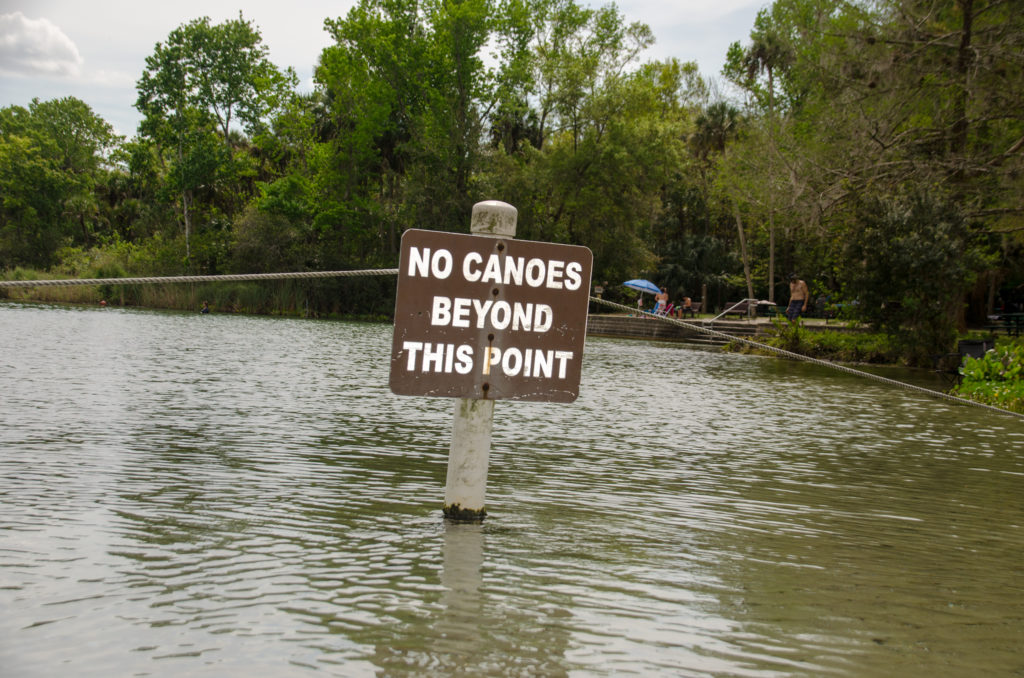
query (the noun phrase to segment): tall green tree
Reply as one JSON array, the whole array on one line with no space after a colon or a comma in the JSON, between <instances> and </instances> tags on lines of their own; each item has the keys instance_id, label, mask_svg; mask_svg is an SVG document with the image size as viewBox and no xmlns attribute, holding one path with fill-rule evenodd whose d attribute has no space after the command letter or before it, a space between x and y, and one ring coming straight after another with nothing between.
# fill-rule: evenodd
<instances>
[{"instance_id":1,"label":"tall green tree","mask_svg":"<svg viewBox=\"0 0 1024 678\"><path fill-rule=\"evenodd\" d=\"M404 0L389 1L363 0L343 18L327 20L324 25L336 43L323 51L315 76L330 104L331 126L336 132L316 153L317 192L322 205L317 217L317 227L324 243L334 243L331 248L348 259L379 260L393 255L406 213L405 188L428 103L430 80L430 36L419 2Z\"/></svg>"},{"instance_id":2,"label":"tall green tree","mask_svg":"<svg viewBox=\"0 0 1024 678\"><path fill-rule=\"evenodd\" d=\"M755 101L766 106L767 116L766 121L769 152L776 157L779 151L776 142L777 112L776 97L776 76L789 67L794 59L793 48L783 36L783 32L772 22L770 13L761 9L756 19L749 47L741 48L737 42L730 46L723 72L753 95ZM768 300L774 303L775 285L775 189L769 184L766 194L768 221ZM766 78L763 82L758 79L762 74Z\"/></svg>"},{"instance_id":3,"label":"tall green tree","mask_svg":"<svg viewBox=\"0 0 1024 678\"><path fill-rule=\"evenodd\" d=\"M416 159L406 187L407 201L417 222L433 227L467 229L472 204L479 198L471 180L479 170L483 126L482 119L494 104L493 79L483 63L483 51L492 32L491 3L487 0L463 0L459 2L437 0L426 4L425 20L429 28L428 59L432 87L427 90L419 137L414 147Z\"/></svg>"},{"instance_id":4,"label":"tall green tree","mask_svg":"<svg viewBox=\"0 0 1024 678\"><path fill-rule=\"evenodd\" d=\"M144 117L139 129L141 135L156 142L168 182L178 196L186 247L186 258L191 259L191 236L198 192L225 192L220 201L231 217L252 195L239 194L235 149L239 144L234 125L238 122L242 131L251 136L261 133L268 128L272 114L281 108L292 95L297 78L291 69L282 72L270 61L259 31L240 14L238 19L212 25L208 17L196 19L173 30L165 42L157 43L137 84L139 96L135 105ZM211 135L219 137L223 151L210 144Z\"/></svg>"},{"instance_id":5,"label":"tall green tree","mask_svg":"<svg viewBox=\"0 0 1024 678\"><path fill-rule=\"evenodd\" d=\"M109 177L109 158L120 140L108 123L94 113L88 105L72 96L43 102L35 98L27 109L15 105L0 110L0 228L0 267L27 265L46 268L57 262L57 250L63 246L89 246L107 230L97 195Z\"/></svg>"},{"instance_id":6,"label":"tall green tree","mask_svg":"<svg viewBox=\"0 0 1024 678\"><path fill-rule=\"evenodd\" d=\"M613 5L591 10L570 0L524 0L441 2L363 0L343 18L325 23L336 42L322 54L317 76L332 112L331 135L316 153L315 185L321 208L316 220L321 235L338 241L338 250L360 258L376 251L386 258L397 252L397 236L406 225L464 231L472 203L483 197L499 197L518 206L521 237L590 245L601 264L631 274L656 265L649 234L662 207L662 190L686 158L685 145L694 102L707 94L694 65L672 61L638 67L638 55L654 40L647 25L627 22ZM494 49L490 68L483 58L487 49Z\"/></svg>"},{"instance_id":7,"label":"tall green tree","mask_svg":"<svg viewBox=\"0 0 1024 678\"><path fill-rule=\"evenodd\" d=\"M647 25L628 22L613 5L593 10L565 0L533 4L529 22L509 34L517 38L509 52L516 55L516 88L491 120L493 150L482 180L493 194L509 195L520 211L520 229L524 237L588 245L595 253L595 276L611 279L655 271L660 253L653 242L653 231L665 208L664 191L687 161L685 143L692 120L693 103L706 93L693 65L673 60L637 66L638 55L654 41Z\"/></svg>"}]
</instances>

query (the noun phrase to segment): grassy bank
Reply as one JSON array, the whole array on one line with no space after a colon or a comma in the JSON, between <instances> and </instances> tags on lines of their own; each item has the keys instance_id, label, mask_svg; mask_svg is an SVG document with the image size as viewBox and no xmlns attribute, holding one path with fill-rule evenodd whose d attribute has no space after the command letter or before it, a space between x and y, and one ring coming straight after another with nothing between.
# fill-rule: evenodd
<instances>
[{"instance_id":1,"label":"grassy bank","mask_svg":"<svg viewBox=\"0 0 1024 678\"><path fill-rule=\"evenodd\" d=\"M25 288L0 289L0 298L21 301L98 305L104 301L107 305L179 310L199 310L204 301L208 302L212 311L264 315L347 317L339 308L324 310L322 304L310 305L310 297L322 295L299 281L284 281L181 284L41 286ZM4 279L25 280L60 279L33 273L32 278L16 272Z\"/></svg>"},{"instance_id":2,"label":"grassy bank","mask_svg":"<svg viewBox=\"0 0 1024 678\"><path fill-rule=\"evenodd\" d=\"M212 312L376 320L387 320L393 311L394 279L386 277L278 280L245 282L180 283L128 285L118 284L0 288L0 299L32 302L124 306L189 311L198 311L204 302L208 302ZM129 271L117 261L84 259L81 266L68 265L52 272L18 268L2 273L0 280L19 280L108 279L153 276L149 271Z\"/></svg>"},{"instance_id":3,"label":"grassy bank","mask_svg":"<svg viewBox=\"0 0 1024 678\"><path fill-rule=\"evenodd\" d=\"M759 342L784 350L814 358L843 363L864 363L894 365L903 364L900 350L890 337L882 333L826 331L815 331L799 325L792 325L784 320L777 319L773 322L774 328L772 334L758 338ZM735 352L774 355L770 352L748 346L739 342L728 344L727 349Z\"/></svg>"},{"instance_id":4,"label":"grassy bank","mask_svg":"<svg viewBox=\"0 0 1024 678\"><path fill-rule=\"evenodd\" d=\"M897 340L882 333L853 332L818 332L784 322L777 322L773 335L759 339L762 343L806 356L841 363L904 364L906 353ZM952 394L1015 412L1024 413L1024 339L1001 336L996 338L996 347L979 359L967 358L960 368L961 383L951 389ZM728 350L747 353L771 353L736 342L727 346ZM972 335L961 338L978 338Z\"/></svg>"}]
</instances>

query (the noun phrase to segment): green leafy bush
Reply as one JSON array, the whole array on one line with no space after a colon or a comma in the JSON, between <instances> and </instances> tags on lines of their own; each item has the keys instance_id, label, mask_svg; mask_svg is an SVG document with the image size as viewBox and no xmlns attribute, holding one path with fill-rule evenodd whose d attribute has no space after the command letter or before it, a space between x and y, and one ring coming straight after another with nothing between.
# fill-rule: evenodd
<instances>
[{"instance_id":1,"label":"green leafy bush","mask_svg":"<svg viewBox=\"0 0 1024 678\"><path fill-rule=\"evenodd\" d=\"M953 390L957 395L1012 411L1024 413L1024 343L1018 342L998 346L979 358L967 358L962 368L962 382Z\"/></svg>"},{"instance_id":2,"label":"green leafy bush","mask_svg":"<svg viewBox=\"0 0 1024 678\"><path fill-rule=\"evenodd\" d=\"M957 204L926 192L891 198L869 199L859 206L858 216L846 237L842 255L845 262L843 270L844 295L860 302L852 309L858 319L891 336L908 365L930 367L933 354L945 353L955 344L957 321L964 306L962 290L969 289L978 270L984 270L986 264L981 251L972 246L969 224Z\"/></svg>"},{"instance_id":3,"label":"green leafy bush","mask_svg":"<svg viewBox=\"0 0 1024 678\"><path fill-rule=\"evenodd\" d=\"M870 363L891 364L900 362L900 354L891 337L883 333L828 331L819 331L811 330L798 323L793 325L783 318L776 318L773 322L775 330L772 336L758 338L759 342L788 351L819 359L851 363ZM739 345L733 345L732 350L748 350Z\"/></svg>"}]
</instances>

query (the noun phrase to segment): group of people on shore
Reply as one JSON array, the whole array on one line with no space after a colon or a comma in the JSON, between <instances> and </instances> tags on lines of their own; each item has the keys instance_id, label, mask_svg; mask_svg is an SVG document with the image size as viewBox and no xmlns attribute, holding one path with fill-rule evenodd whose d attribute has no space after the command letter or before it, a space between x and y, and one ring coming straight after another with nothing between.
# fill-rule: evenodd
<instances>
[{"instance_id":1,"label":"group of people on shore","mask_svg":"<svg viewBox=\"0 0 1024 678\"><path fill-rule=\"evenodd\" d=\"M658 315L670 315L679 318L692 309L692 299L685 295L679 305L674 306L669 303L669 295L666 287L662 286L658 294L655 295L655 306L653 312Z\"/></svg>"},{"instance_id":2,"label":"group of people on shore","mask_svg":"<svg viewBox=\"0 0 1024 678\"><path fill-rule=\"evenodd\" d=\"M808 285L795 273L791 273L789 277L790 296L788 305L786 309L786 317L791 322L796 322L802 314L806 313L810 299ZM678 318L693 307L691 297L685 296L679 305L670 308L669 295L666 287L662 286L659 293L655 294L655 305L652 313L659 315L671 314ZM638 309L642 303L642 300L638 300Z\"/></svg>"}]
</instances>

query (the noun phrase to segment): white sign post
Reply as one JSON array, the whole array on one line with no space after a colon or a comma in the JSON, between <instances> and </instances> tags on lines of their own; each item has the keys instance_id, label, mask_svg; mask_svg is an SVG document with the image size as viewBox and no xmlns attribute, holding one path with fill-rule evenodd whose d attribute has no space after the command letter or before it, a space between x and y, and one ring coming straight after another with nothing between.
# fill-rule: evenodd
<instances>
[{"instance_id":1,"label":"white sign post","mask_svg":"<svg viewBox=\"0 0 1024 678\"><path fill-rule=\"evenodd\" d=\"M478 522L486 517L485 498L493 425L494 399L456 398L455 403L452 433L446 479L444 506L444 516L450 520ZM517 225L517 209L503 202L491 201L474 204L471 221L471 233L481 236L515 238Z\"/></svg>"}]
</instances>

